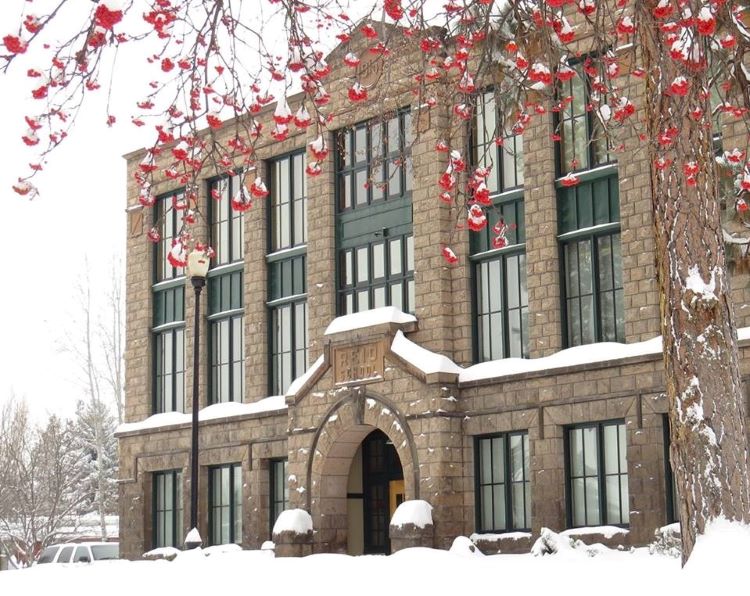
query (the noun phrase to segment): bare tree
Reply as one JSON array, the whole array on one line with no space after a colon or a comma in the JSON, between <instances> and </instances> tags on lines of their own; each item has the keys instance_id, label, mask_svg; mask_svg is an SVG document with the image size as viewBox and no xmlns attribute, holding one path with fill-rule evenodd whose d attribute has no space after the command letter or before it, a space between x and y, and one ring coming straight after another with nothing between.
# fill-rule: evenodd
<instances>
[{"instance_id":1,"label":"bare tree","mask_svg":"<svg viewBox=\"0 0 750 596\"><path fill-rule=\"evenodd\" d=\"M35 426L30 422L25 402L12 400L3 407L0 423L0 469L2 473L0 492L0 532L7 537L17 549L31 557L38 555L39 549L54 541L62 528L70 526L81 512L89 496L83 485L78 458L74 448L75 434L72 423L53 416L43 425Z\"/></svg>"}]
</instances>

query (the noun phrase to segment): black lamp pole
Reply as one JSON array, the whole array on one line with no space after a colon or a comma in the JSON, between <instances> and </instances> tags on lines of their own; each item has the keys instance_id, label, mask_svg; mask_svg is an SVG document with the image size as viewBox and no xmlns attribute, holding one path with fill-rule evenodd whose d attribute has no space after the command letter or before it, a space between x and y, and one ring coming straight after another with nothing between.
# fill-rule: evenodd
<instances>
[{"instance_id":1,"label":"black lamp pole","mask_svg":"<svg viewBox=\"0 0 750 596\"><path fill-rule=\"evenodd\" d=\"M191 491L190 514L190 525L191 531L198 528L198 457L199 423L198 417L199 409L199 357L200 351L199 347L200 341L200 294L206 282L205 277L197 276L192 276L191 280L195 294L194 332L193 369L192 414L191 465ZM194 548L201 545L200 541L187 540L185 544L186 548Z\"/></svg>"}]
</instances>

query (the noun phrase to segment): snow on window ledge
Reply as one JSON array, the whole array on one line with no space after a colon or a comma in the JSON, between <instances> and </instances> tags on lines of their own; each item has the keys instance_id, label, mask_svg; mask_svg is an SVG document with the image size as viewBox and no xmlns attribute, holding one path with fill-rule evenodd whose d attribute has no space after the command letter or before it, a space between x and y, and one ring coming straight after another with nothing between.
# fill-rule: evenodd
<instances>
[{"instance_id":1,"label":"snow on window ledge","mask_svg":"<svg viewBox=\"0 0 750 596\"><path fill-rule=\"evenodd\" d=\"M498 533L474 533L470 535L470 540L475 543L478 541L489 542L514 541L528 539L532 536L531 532L513 531L514 532Z\"/></svg>"},{"instance_id":2,"label":"snow on window ledge","mask_svg":"<svg viewBox=\"0 0 750 596\"><path fill-rule=\"evenodd\" d=\"M286 396L295 396L318 371L320 369L325 365L325 359L323 355L320 355L317 359L307 370L304 374L296 378L289 387L286 393Z\"/></svg>"},{"instance_id":3,"label":"snow on window ledge","mask_svg":"<svg viewBox=\"0 0 750 596\"><path fill-rule=\"evenodd\" d=\"M601 535L608 539L618 535L625 535L629 534L629 529L615 526L604 525L606 526L598 526L582 527L565 530L559 533L561 536L572 537L587 535Z\"/></svg>"},{"instance_id":4,"label":"snow on window ledge","mask_svg":"<svg viewBox=\"0 0 750 596\"><path fill-rule=\"evenodd\" d=\"M277 411L286 409L285 398L282 394L268 397L252 403L245 403L229 402L211 405L199 411L199 422L238 417L265 412ZM140 422L120 424L116 430L117 435L131 432L155 429L162 429L166 427L192 423L192 417L190 413L169 412L153 415Z\"/></svg>"}]
</instances>

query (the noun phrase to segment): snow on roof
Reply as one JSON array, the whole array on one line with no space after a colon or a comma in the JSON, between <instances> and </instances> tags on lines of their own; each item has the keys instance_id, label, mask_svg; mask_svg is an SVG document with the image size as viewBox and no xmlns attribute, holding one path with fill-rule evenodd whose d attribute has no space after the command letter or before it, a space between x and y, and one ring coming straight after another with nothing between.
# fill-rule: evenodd
<instances>
[{"instance_id":1,"label":"snow on roof","mask_svg":"<svg viewBox=\"0 0 750 596\"><path fill-rule=\"evenodd\" d=\"M285 532L292 532L296 534L306 534L313 531L313 527L312 518L308 512L302 509L290 509L282 512L277 519L273 527L272 534L275 535Z\"/></svg>"},{"instance_id":2,"label":"snow on roof","mask_svg":"<svg viewBox=\"0 0 750 596\"><path fill-rule=\"evenodd\" d=\"M415 323L418 320L413 315L406 313L395 307L391 306L387 306L359 312L338 317L331 322L326 329L325 335L329 335L388 323L401 324Z\"/></svg>"},{"instance_id":3,"label":"snow on roof","mask_svg":"<svg viewBox=\"0 0 750 596\"><path fill-rule=\"evenodd\" d=\"M424 528L428 525L433 525L432 512L433 506L426 501L422 500L409 500L401 503L396 509L390 522L390 525L400 527L408 524L412 524L419 528Z\"/></svg>"},{"instance_id":4,"label":"snow on roof","mask_svg":"<svg viewBox=\"0 0 750 596\"><path fill-rule=\"evenodd\" d=\"M305 373L294 380L287 390L286 395L291 396L295 395L317 372L317 371L324 366L324 356L321 355Z\"/></svg>"},{"instance_id":5,"label":"snow on roof","mask_svg":"<svg viewBox=\"0 0 750 596\"><path fill-rule=\"evenodd\" d=\"M509 358L481 363L462 370L459 376L459 382L464 383L514 374L550 370L591 363L601 362L618 359L661 353L662 349L661 335L646 341L627 344L608 342L603 342L569 348L546 357L529 359L515 358Z\"/></svg>"},{"instance_id":6,"label":"snow on roof","mask_svg":"<svg viewBox=\"0 0 750 596\"><path fill-rule=\"evenodd\" d=\"M256 402L246 403L229 402L211 405L199 411L199 421L207 421L225 418L237 417L256 413L286 409L285 399L283 395L267 397ZM117 434L128 432L145 430L189 423L193 420L191 413L169 412L150 416L141 422L126 423L120 424L116 430Z\"/></svg>"},{"instance_id":7,"label":"snow on roof","mask_svg":"<svg viewBox=\"0 0 750 596\"><path fill-rule=\"evenodd\" d=\"M391 348L392 352L414 366L425 374L441 373L459 374L463 369L457 365L450 359L443 355L435 353L420 346L406 338L400 329L396 334L392 343Z\"/></svg>"}]
</instances>

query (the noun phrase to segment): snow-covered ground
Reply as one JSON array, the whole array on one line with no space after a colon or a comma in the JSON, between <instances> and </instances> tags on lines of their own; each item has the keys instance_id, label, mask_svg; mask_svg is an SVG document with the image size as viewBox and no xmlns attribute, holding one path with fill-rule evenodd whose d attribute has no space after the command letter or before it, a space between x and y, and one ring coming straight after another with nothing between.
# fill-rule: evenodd
<instances>
[{"instance_id":1,"label":"snow-covered ground","mask_svg":"<svg viewBox=\"0 0 750 596\"><path fill-rule=\"evenodd\" d=\"M88 596L158 594L203 595L225 590L250 594L333 596L400 594L437 595L492 594L552 594L556 596L681 594L746 593L746 560L750 545L750 529L720 522L708 536L700 540L687 567L682 570L678 559L638 549L632 552L620 552L602 547L572 549L565 544L555 555L506 555L484 556L470 551L468 538L459 538L453 552L419 548L405 550L388 557L376 556L315 555L298 559L275 558L272 551L238 551L222 552L220 548L183 552L173 561L103 562L86 565L45 565L23 570L0 573L0 594L32 594Z\"/></svg>"}]
</instances>

